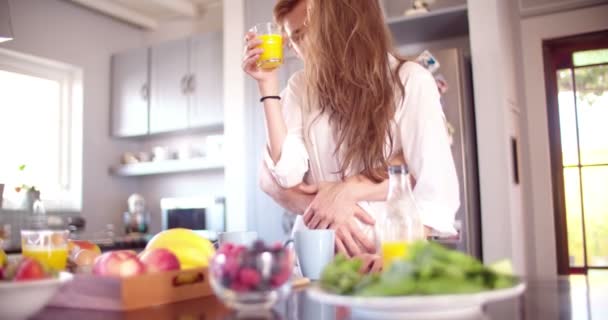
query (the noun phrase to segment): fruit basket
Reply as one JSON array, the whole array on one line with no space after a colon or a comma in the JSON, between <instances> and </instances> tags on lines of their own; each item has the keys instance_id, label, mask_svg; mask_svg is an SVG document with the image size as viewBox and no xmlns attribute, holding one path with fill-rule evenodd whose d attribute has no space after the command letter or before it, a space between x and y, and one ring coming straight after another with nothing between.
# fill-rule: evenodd
<instances>
[{"instance_id":1,"label":"fruit basket","mask_svg":"<svg viewBox=\"0 0 608 320\"><path fill-rule=\"evenodd\" d=\"M76 275L73 281L62 288L49 304L56 307L102 310L123 311L132 310L181 301L201 297L213 295L209 282L207 268L197 268L195 269L170 271L166 272L146 274L124 278L106 277L84 274Z\"/></svg>"},{"instance_id":2,"label":"fruit basket","mask_svg":"<svg viewBox=\"0 0 608 320\"><path fill-rule=\"evenodd\" d=\"M101 254L93 252L92 256L96 256L92 262L88 256L78 259L85 250L80 250L73 260L78 267L77 270L85 273L76 274L74 281L60 291L51 302L51 306L86 309L123 311L143 308L207 296L212 294L208 276L208 261L214 253L213 245L207 240L186 229L170 229L157 234L148 244L143 252L138 255L132 251L126 250L112 251ZM78 247L88 246L81 242Z\"/></svg>"}]
</instances>

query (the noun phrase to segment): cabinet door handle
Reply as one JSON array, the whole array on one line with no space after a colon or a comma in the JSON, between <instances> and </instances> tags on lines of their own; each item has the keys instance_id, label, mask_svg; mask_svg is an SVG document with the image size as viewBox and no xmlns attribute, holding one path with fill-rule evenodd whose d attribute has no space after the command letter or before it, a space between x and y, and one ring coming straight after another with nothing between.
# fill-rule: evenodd
<instances>
[{"instance_id":1,"label":"cabinet door handle","mask_svg":"<svg viewBox=\"0 0 608 320\"><path fill-rule=\"evenodd\" d=\"M145 84L143 84L140 90L140 94L142 99L146 101L150 100L149 99L149 86L146 82Z\"/></svg>"},{"instance_id":2,"label":"cabinet door handle","mask_svg":"<svg viewBox=\"0 0 608 320\"><path fill-rule=\"evenodd\" d=\"M196 90L196 76L194 75L190 75L188 79L188 85L189 93L194 93Z\"/></svg>"},{"instance_id":3,"label":"cabinet door handle","mask_svg":"<svg viewBox=\"0 0 608 320\"><path fill-rule=\"evenodd\" d=\"M181 80L181 88L182 94L187 95L188 93L188 75L184 75Z\"/></svg>"}]
</instances>

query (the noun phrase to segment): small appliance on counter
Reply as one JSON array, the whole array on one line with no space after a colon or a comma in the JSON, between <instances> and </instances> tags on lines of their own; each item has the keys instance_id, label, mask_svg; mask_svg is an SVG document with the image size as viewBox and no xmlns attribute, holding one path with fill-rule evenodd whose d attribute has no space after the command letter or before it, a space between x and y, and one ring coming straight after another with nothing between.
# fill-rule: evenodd
<instances>
[{"instance_id":1,"label":"small appliance on counter","mask_svg":"<svg viewBox=\"0 0 608 320\"><path fill-rule=\"evenodd\" d=\"M225 202L224 198L217 198L206 196L198 197L168 198L161 199L162 225L163 230L174 228L187 228L195 231L210 240L216 240L218 233L225 231Z\"/></svg>"},{"instance_id":2,"label":"small appliance on counter","mask_svg":"<svg viewBox=\"0 0 608 320\"><path fill-rule=\"evenodd\" d=\"M136 194L132 194L128 199L128 211L123 213L123 221L126 235L135 234L144 234L148 233L149 229L149 222L150 216L145 207L145 200L142 195Z\"/></svg>"}]
</instances>

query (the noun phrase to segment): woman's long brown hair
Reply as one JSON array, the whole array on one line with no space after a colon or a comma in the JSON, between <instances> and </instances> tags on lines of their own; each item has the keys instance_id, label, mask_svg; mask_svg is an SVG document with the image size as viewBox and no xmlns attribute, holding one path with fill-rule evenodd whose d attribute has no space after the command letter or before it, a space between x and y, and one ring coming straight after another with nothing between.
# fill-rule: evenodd
<instances>
[{"instance_id":1,"label":"woman's long brown hair","mask_svg":"<svg viewBox=\"0 0 608 320\"><path fill-rule=\"evenodd\" d=\"M384 21L382 11L377 0L309 0L308 23L306 34L304 55L306 59L305 68L309 101L316 101L322 113L328 114L338 147L335 153L339 158L341 168L339 172L344 178L347 168L362 168L361 174L378 183L387 177L388 156L385 152L387 140L392 144L390 132L391 122L394 116L396 103L404 97L404 87L399 78L399 70L405 60L396 55L392 43L390 33ZM396 68L390 68L389 54L395 56L399 62Z\"/></svg>"}]
</instances>

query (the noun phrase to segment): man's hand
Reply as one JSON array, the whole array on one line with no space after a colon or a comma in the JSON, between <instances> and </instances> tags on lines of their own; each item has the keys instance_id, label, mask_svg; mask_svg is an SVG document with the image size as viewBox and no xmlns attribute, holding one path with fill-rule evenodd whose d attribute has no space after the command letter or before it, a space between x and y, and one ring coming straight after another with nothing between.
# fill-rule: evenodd
<instances>
[{"instance_id":1,"label":"man's hand","mask_svg":"<svg viewBox=\"0 0 608 320\"><path fill-rule=\"evenodd\" d=\"M371 273L376 273L382 271L383 265L382 258L380 254L371 254L365 253L354 257L359 259L363 262L361 267L359 271L364 274Z\"/></svg>"},{"instance_id":2,"label":"man's hand","mask_svg":"<svg viewBox=\"0 0 608 320\"><path fill-rule=\"evenodd\" d=\"M310 194L316 193L315 197L306 211L305 211L303 219L306 226L311 229L331 229L336 231L336 250L350 257L364 253L375 252L375 245L373 241L367 237L360 229L355 220L355 217L362 222L371 226L375 225L375 220L357 204L357 200L353 197L345 183L339 182L324 182L315 186L304 185L300 186L300 190Z\"/></svg>"}]
</instances>

